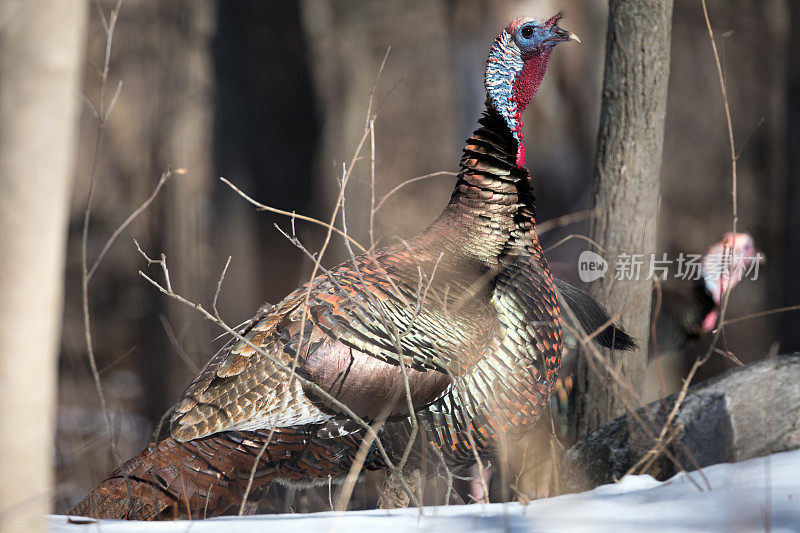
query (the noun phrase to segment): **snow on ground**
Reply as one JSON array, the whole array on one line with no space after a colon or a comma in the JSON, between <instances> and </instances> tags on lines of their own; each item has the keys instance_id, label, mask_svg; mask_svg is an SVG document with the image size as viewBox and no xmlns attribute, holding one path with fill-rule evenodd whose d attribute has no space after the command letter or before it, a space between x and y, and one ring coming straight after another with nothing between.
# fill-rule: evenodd
<instances>
[{"instance_id":1,"label":"snow on ground","mask_svg":"<svg viewBox=\"0 0 800 533\"><path fill-rule=\"evenodd\" d=\"M116 521L99 521L89 524L68 524L66 516L50 516L50 528L53 533L125 533L129 532L186 533L227 532L241 533L277 531L287 533L312 531L338 533L397 533L411 531L440 532L605 531L667 532L678 531L800 531L800 449L740 463L715 465L702 470L712 490L698 490L691 481L706 486L700 473L680 474L665 482L659 482L649 476L628 476L618 484L602 486L587 492L534 501L525 507L516 503L441 507L425 507L420 515L419 509L357 511L342 513L287 514L244 517L223 517L191 522L183 521L152 523Z\"/></svg>"}]
</instances>

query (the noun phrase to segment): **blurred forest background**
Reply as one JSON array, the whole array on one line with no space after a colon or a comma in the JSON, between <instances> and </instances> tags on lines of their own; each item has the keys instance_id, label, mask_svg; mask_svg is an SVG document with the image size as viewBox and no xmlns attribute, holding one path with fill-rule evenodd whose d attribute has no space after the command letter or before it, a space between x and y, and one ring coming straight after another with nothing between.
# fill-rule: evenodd
<instances>
[{"instance_id":1,"label":"blurred forest background","mask_svg":"<svg viewBox=\"0 0 800 533\"><path fill-rule=\"evenodd\" d=\"M118 102L107 122L90 233L89 257L93 259L119 224L150 195L162 172L170 166L188 171L171 177L153 204L116 242L89 285L95 349L122 457L131 457L148 441L157 422L204 363L221 345L220 332L196 314L163 296L136 273L146 266L132 239L151 255L167 254L174 288L189 299L209 305L228 254L232 256L218 304L229 325L246 320L263 302L275 302L307 279L313 264L272 226L290 229L289 218L257 211L217 179L222 175L258 201L270 206L327 220L335 201L342 161L349 161L363 129L370 89L388 45L392 48L376 89L376 186L379 197L410 177L456 169L464 139L472 132L484 101L483 66L492 37L513 18L525 15L548 17L562 8L568 15L562 26L580 35L583 45L560 47L525 118L528 160L537 193L537 220L542 221L589 209L606 28L605 0L286 1L132 0L123 2L110 56L109 88L124 81ZM739 229L750 232L768 259L757 281L746 281L732 294L730 318L800 302L800 287L796 278L799 192L798 136L800 59L789 38L800 30L798 11L789 0L711 0L709 7L723 58L737 142L739 146ZM730 228L730 164L727 133L714 62L699 1L679 0L675 3L659 230L660 249L674 259L680 252L700 254ZM56 512L65 510L115 467L87 361L80 302L80 236L98 123L88 107L83 110L76 182L72 204L58 399ZM441 175L403 187L376 215L376 236L383 243L421 231L445 205L455 178ZM800 348L795 314L750 319L727 329L727 347L744 363L762 359L776 341L782 354ZM369 242L369 151L365 152L347 191L349 233L360 242ZM83 93L89 101L97 101L106 38L95 8L89 18ZM577 256L588 245L576 238L548 253L555 275L577 284ZM660 360L670 392L679 387L692 355L676 354ZM327 507L327 497L302 494L286 499L277 510L315 510ZM312 251L320 247L323 228L297 221L298 238ZM586 232L586 220L543 234L545 249L570 234ZM720 356L702 369L702 379L733 365ZM359 485L353 505L370 505L371 483ZM336 240L326 265L345 258L341 240ZM107 13L116 2L100 2Z\"/></svg>"}]
</instances>

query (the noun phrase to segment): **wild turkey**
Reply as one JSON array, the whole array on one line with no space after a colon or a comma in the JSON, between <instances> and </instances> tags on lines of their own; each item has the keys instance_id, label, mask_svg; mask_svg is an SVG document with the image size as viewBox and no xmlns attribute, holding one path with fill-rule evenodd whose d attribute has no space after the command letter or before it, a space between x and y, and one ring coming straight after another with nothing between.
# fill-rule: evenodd
<instances>
[{"instance_id":1,"label":"wild turkey","mask_svg":"<svg viewBox=\"0 0 800 533\"><path fill-rule=\"evenodd\" d=\"M758 261L760 255L756 250L753 238L748 233L735 233L728 232L723 235L722 239L711 246L702 260L701 278L690 284L684 282L664 283L659 305L654 293L652 316L656 322L656 336L650 339L649 359L680 350L690 342L698 339L715 328L722 297L727 290L740 282L754 261Z\"/></svg>"},{"instance_id":2,"label":"wild turkey","mask_svg":"<svg viewBox=\"0 0 800 533\"><path fill-rule=\"evenodd\" d=\"M692 341L699 339L715 328L722 296L729 286L733 287L740 282L754 261L760 260L761 254L756 249L754 239L747 233L727 233L711 246L703 257L697 273L688 272L691 277L697 275L698 279L689 281L671 280L662 284L660 298L654 291L651 309L651 320L655 320L655 339L651 334L648 355L649 360L679 350ZM608 317L603 316L604 310L592 309L596 303L587 293L556 278L556 285L561 295L569 302L587 332L591 332L608 322ZM560 374L564 379L574 371L575 355L574 350L564 356ZM565 347L574 348L579 344L577 339L565 331ZM607 329L598 334L607 338L600 340L605 345L612 341L607 337L615 333L613 329Z\"/></svg>"},{"instance_id":3,"label":"wild turkey","mask_svg":"<svg viewBox=\"0 0 800 533\"><path fill-rule=\"evenodd\" d=\"M352 420L347 408L367 422L389 418L380 435L393 458L402 453L410 425L402 369L407 371L411 400L428 443L438 448L451 466L469 466L473 459L470 439L481 454L489 453L496 436L532 425L549 399L558 374L562 349L561 310L552 277L535 232L533 191L525 164L521 114L539 87L555 44L578 38L557 26L561 13L544 22L529 18L515 20L495 39L486 65L487 108L463 151L457 185L445 210L427 229L404 245L391 246L342 264L290 294L280 303L260 309L245 336L248 342L232 342L211 359L186 390L171 416L170 436L151 445L123 466L133 487L132 508L121 470L115 472L69 512L94 517L153 519L185 515L210 516L221 514L241 501L259 449L269 440L255 473L249 501L258 501L270 481L305 486L340 480L348 473L365 435L363 427ZM362 466L366 469L384 468L385 462L372 443ZM621 329L610 326L610 336L620 348L633 342ZM329 397L289 376L287 369L296 362L297 374L319 386ZM419 286L430 286L421 305L416 305ZM590 312L604 312L594 301Z\"/></svg>"}]
</instances>

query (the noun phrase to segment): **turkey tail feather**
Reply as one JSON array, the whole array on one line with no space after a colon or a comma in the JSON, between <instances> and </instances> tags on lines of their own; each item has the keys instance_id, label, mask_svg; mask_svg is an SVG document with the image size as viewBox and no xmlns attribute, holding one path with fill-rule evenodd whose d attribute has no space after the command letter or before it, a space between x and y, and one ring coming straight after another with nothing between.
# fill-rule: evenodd
<instances>
[{"instance_id":1,"label":"turkey tail feather","mask_svg":"<svg viewBox=\"0 0 800 533\"><path fill-rule=\"evenodd\" d=\"M346 475L360 444L360 433L322 440L312 432L297 428L280 428L271 433L267 431L218 433L199 439L182 442L170 437L148 447L101 483L67 514L104 519L126 519L153 520L167 518L216 516L238 508L244 497L253 467L265 442L270 440L256 468L247 500L254 505L261 499L269 483L274 480L297 484L317 484L339 479ZM376 455L371 451L363 468L372 469L380 467L374 460ZM127 473L132 489L133 509L122 470Z\"/></svg>"},{"instance_id":2,"label":"turkey tail feather","mask_svg":"<svg viewBox=\"0 0 800 533\"><path fill-rule=\"evenodd\" d=\"M237 439L234 433L216 435L195 441L181 442L173 438L168 438L148 447L101 483L82 501L71 510L68 514L110 519L128 519L151 520L191 515L215 515L223 513L243 495L248 476L256 458L261 444L253 440ZM266 472L257 472L250 495L259 498L267 480ZM133 506L123 474L123 468L130 480Z\"/></svg>"},{"instance_id":3,"label":"turkey tail feather","mask_svg":"<svg viewBox=\"0 0 800 533\"><path fill-rule=\"evenodd\" d=\"M619 324L611 322L611 317L605 308L600 304L587 292L559 279L555 279L555 284L563 300L573 312L584 331L591 333L601 328L604 324L611 323L599 332L593 339L599 346L621 350L631 350L637 348L637 343ZM570 341L577 345L577 341L565 328L564 333L566 343Z\"/></svg>"}]
</instances>

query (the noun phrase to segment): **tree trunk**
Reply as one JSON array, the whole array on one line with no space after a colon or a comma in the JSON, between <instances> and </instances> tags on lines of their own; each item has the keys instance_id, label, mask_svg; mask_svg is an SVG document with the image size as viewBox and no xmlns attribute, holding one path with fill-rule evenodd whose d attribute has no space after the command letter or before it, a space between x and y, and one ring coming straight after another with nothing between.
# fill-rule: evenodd
<instances>
[{"instance_id":1,"label":"tree trunk","mask_svg":"<svg viewBox=\"0 0 800 533\"><path fill-rule=\"evenodd\" d=\"M607 350L601 351L605 365L584 352L579 359L574 388L573 427L576 438L582 438L601 423L634 407L643 389L649 331L651 281L648 275L649 260L655 252L657 216L660 190L659 181L663 144L667 88L669 71L672 0L610 0L602 105L594 177L594 206L601 214L591 223L590 236L598 245L609 266L605 276L593 283L592 292L614 314L619 313L622 324L638 341L640 348L633 353L617 353ZM615 267L625 254L643 259L641 271L631 279L617 280ZM631 388L619 386L606 369L607 365L616 369Z\"/></svg>"},{"instance_id":2,"label":"tree trunk","mask_svg":"<svg viewBox=\"0 0 800 533\"><path fill-rule=\"evenodd\" d=\"M790 20L787 54L789 64L787 73L786 146L787 159L785 243L784 251L786 255L784 263L785 267L782 292L784 299L783 305L790 306L800 304L800 277L797 272L797 267L800 263L800 248L797 244L800 240L800 183L800 58L796 52L800 42L800 6L796 2L789 2ZM797 326L798 312L784 313L781 322L781 351L800 351L800 330Z\"/></svg>"},{"instance_id":3,"label":"tree trunk","mask_svg":"<svg viewBox=\"0 0 800 533\"><path fill-rule=\"evenodd\" d=\"M405 490L399 477L394 474L387 471L386 476L377 503L377 509L407 508L411 500L409 495ZM422 474L420 469L408 469L404 476L406 483L412 491L418 493L420 487L422 483Z\"/></svg>"},{"instance_id":4,"label":"tree trunk","mask_svg":"<svg viewBox=\"0 0 800 533\"><path fill-rule=\"evenodd\" d=\"M209 306L221 268L220 258L211 253L210 231L213 220L211 214L211 194L215 181L213 158L214 80L212 46L216 21L216 3L209 0L185 1L154 3L158 18L157 43L161 60L166 66L159 81L158 98L159 117L156 128L157 162L162 169L168 166L187 168L187 173L174 181L164 192L161 234L154 237L155 247L150 251L156 255L162 251L166 254L173 286L182 295L193 301ZM168 343L159 316L151 314L149 326L155 329L161 342L148 351L149 363L148 388L160 393L149 399L149 415L157 421L161 413L175 403L188 382L216 349L210 340L219 333L193 311L158 294L153 295L160 300L166 318L176 337L179 347ZM177 355L181 349L186 357Z\"/></svg>"},{"instance_id":5,"label":"tree trunk","mask_svg":"<svg viewBox=\"0 0 800 533\"><path fill-rule=\"evenodd\" d=\"M0 434L0 531L44 531L52 493L52 464L56 374L62 300L68 207L74 171L77 122L87 8L85 2L24 1L0 3L0 182L0 325L0 404L2 408Z\"/></svg>"}]
</instances>

